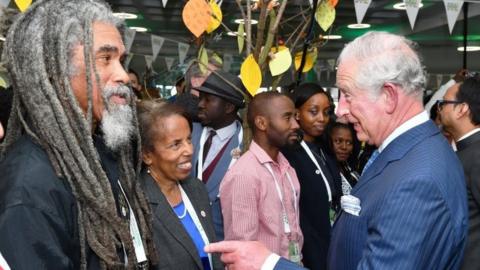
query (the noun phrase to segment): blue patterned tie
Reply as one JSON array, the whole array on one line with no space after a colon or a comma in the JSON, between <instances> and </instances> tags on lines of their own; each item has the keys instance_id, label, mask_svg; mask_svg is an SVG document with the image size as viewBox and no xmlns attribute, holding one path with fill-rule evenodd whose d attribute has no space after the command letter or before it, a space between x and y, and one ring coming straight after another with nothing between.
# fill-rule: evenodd
<instances>
[{"instance_id":1,"label":"blue patterned tie","mask_svg":"<svg viewBox=\"0 0 480 270\"><path fill-rule=\"evenodd\" d=\"M375 160L379 154L379 151L377 150L375 150L372 154L368 161L367 162L363 169L362 174L363 175L372 164Z\"/></svg>"}]
</instances>

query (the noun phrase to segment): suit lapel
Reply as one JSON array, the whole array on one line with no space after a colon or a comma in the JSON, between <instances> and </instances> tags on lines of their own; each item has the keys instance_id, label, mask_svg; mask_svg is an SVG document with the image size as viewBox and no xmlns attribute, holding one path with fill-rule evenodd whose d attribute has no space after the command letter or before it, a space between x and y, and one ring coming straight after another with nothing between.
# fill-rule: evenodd
<instances>
[{"instance_id":1,"label":"suit lapel","mask_svg":"<svg viewBox=\"0 0 480 270\"><path fill-rule=\"evenodd\" d=\"M457 147L458 151L461 151L467 148L478 141L480 141L480 132L476 132L470 136L458 142L457 143Z\"/></svg>"},{"instance_id":2,"label":"suit lapel","mask_svg":"<svg viewBox=\"0 0 480 270\"><path fill-rule=\"evenodd\" d=\"M358 191L372 179L379 175L388 164L400 159L409 152L411 148L426 138L439 133L438 129L430 120L409 130L393 140L379 155L368 170L360 177L359 181L355 186L352 192Z\"/></svg>"},{"instance_id":3,"label":"suit lapel","mask_svg":"<svg viewBox=\"0 0 480 270\"><path fill-rule=\"evenodd\" d=\"M163 194L150 175L146 174L141 178L145 180L144 184L147 195L147 199L152 209L154 218L165 227L165 228L171 235L174 238L179 242L192 257L196 263L200 270L203 268L195 244L181 222L176 214L171 207Z\"/></svg>"}]
</instances>

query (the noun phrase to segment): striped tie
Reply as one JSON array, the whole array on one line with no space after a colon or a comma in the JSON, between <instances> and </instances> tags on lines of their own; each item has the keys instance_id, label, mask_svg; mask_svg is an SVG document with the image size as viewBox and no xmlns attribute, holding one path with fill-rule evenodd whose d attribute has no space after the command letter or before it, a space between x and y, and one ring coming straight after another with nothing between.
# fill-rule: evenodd
<instances>
[{"instance_id":1,"label":"striped tie","mask_svg":"<svg viewBox=\"0 0 480 270\"><path fill-rule=\"evenodd\" d=\"M362 175L365 174L365 173L367 170L373 163L379 154L379 151L377 150L375 150L372 154L371 156L364 167L362 173Z\"/></svg>"}]
</instances>

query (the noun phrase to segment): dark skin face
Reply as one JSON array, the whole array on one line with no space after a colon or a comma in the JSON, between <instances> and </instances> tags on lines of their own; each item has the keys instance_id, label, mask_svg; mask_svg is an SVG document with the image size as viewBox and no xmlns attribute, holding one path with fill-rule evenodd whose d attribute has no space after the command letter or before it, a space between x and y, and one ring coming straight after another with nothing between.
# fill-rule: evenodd
<instances>
[{"instance_id":1,"label":"dark skin face","mask_svg":"<svg viewBox=\"0 0 480 270\"><path fill-rule=\"evenodd\" d=\"M308 142L313 142L315 138L320 136L323 134L325 127L328 123L329 119L330 103L327 96L323 93L319 93L312 96L298 109L297 120L300 124L301 128L304 132L304 140Z\"/></svg>"},{"instance_id":2,"label":"dark skin face","mask_svg":"<svg viewBox=\"0 0 480 270\"><path fill-rule=\"evenodd\" d=\"M204 92L200 92L198 108L198 117L202 125L211 127L216 130L222 128L231 124L235 119L235 106L229 102L226 101L222 98L215 95L209 94Z\"/></svg>"},{"instance_id":3,"label":"dark skin face","mask_svg":"<svg viewBox=\"0 0 480 270\"><path fill-rule=\"evenodd\" d=\"M333 130L331 135L333 147L337 161L339 161L343 162L347 161L353 150L353 135L350 130L351 129L340 127L338 127Z\"/></svg>"}]
</instances>

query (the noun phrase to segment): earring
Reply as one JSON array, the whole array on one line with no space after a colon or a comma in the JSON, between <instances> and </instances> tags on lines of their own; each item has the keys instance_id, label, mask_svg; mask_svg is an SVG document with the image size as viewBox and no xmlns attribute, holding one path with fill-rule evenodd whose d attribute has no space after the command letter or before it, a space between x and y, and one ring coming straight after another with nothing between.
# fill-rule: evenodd
<instances>
[{"instance_id":1,"label":"earring","mask_svg":"<svg viewBox=\"0 0 480 270\"><path fill-rule=\"evenodd\" d=\"M147 167L147 173L150 174L151 174L150 167Z\"/></svg>"}]
</instances>

